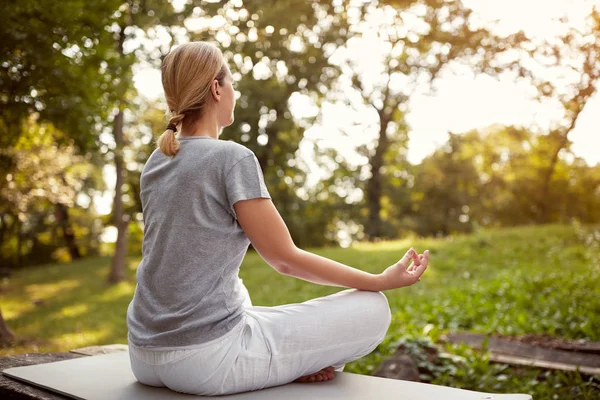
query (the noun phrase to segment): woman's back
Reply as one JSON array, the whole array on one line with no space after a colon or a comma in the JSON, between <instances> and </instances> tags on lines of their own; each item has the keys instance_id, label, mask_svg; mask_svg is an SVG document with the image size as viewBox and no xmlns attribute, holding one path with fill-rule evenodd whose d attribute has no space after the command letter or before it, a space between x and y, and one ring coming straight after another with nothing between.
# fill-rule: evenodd
<instances>
[{"instance_id":1,"label":"woman's back","mask_svg":"<svg viewBox=\"0 0 600 400\"><path fill-rule=\"evenodd\" d=\"M200 344L222 336L241 321L246 294L238 277L239 268L250 242L237 222L233 203L241 199L260 197L270 198L257 160L252 151L237 143L203 136L180 137L181 148L175 157L169 158L156 149L149 158L140 177L140 190L144 219L143 257L137 271L137 284L133 299L127 310L127 321L130 343L140 347L177 347Z\"/></svg>"}]
</instances>

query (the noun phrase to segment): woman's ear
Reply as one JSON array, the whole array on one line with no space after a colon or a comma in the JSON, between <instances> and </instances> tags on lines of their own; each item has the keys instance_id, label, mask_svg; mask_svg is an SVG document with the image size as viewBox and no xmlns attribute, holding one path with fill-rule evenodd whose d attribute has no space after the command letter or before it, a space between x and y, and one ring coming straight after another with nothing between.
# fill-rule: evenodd
<instances>
[{"instance_id":1,"label":"woman's ear","mask_svg":"<svg viewBox=\"0 0 600 400\"><path fill-rule=\"evenodd\" d=\"M219 84L217 80L215 78L211 84L211 88L212 94L215 99L216 100L220 100L220 95Z\"/></svg>"}]
</instances>

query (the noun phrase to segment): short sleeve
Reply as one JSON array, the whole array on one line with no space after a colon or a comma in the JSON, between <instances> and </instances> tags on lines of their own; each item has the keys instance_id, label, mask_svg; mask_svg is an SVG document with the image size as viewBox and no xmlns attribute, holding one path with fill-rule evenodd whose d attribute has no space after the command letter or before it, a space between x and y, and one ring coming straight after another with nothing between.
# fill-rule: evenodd
<instances>
[{"instance_id":1,"label":"short sleeve","mask_svg":"<svg viewBox=\"0 0 600 400\"><path fill-rule=\"evenodd\" d=\"M256 156L252 153L243 158L230 168L226 176L225 182L229 211L237 220L237 217L233 205L240 200L246 200L254 198L271 198L271 197L265 184L263 174L260 165Z\"/></svg>"}]
</instances>

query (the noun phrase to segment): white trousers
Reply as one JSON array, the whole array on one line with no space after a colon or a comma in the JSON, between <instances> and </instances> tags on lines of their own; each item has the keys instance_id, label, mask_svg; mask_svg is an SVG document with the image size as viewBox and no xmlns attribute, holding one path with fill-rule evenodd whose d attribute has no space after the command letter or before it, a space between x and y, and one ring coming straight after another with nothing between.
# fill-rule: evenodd
<instances>
[{"instance_id":1,"label":"white trousers","mask_svg":"<svg viewBox=\"0 0 600 400\"><path fill-rule=\"evenodd\" d=\"M177 392L200 395L222 395L249 391L286 384L299 377L313 373L330 366L341 372L345 364L371 353L383 340L391 322L391 314L386 296L381 292L375 292L347 289L334 294L299 303L282 305L273 307L252 306L249 295L247 299L244 319L229 332L220 338L197 346L180 349L173 348L147 349L129 345L129 351L132 371L139 382L146 385L169 388Z\"/></svg>"}]
</instances>

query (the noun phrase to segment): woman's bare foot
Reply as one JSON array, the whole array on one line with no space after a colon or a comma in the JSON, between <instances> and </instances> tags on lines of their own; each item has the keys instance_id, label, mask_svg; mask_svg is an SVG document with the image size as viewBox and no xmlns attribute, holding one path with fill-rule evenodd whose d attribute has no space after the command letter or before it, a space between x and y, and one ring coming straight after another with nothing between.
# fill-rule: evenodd
<instances>
[{"instance_id":1,"label":"woman's bare foot","mask_svg":"<svg viewBox=\"0 0 600 400\"><path fill-rule=\"evenodd\" d=\"M306 383L307 382L319 382L323 381L332 380L335 375L335 371L333 367L329 366L315 373L297 378L294 382Z\"/></svg>"}]
</instances>

